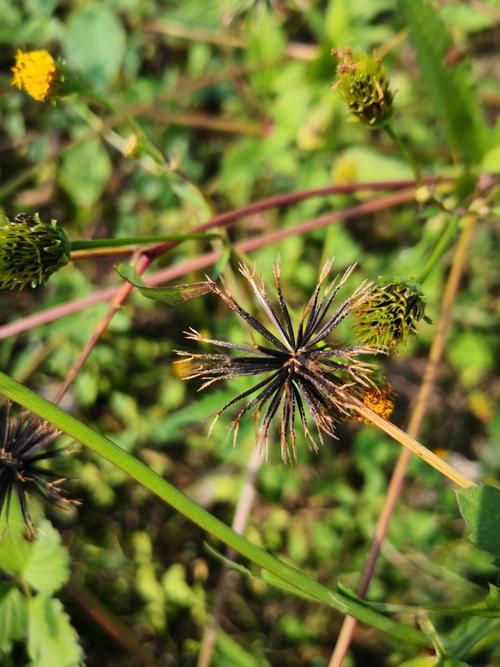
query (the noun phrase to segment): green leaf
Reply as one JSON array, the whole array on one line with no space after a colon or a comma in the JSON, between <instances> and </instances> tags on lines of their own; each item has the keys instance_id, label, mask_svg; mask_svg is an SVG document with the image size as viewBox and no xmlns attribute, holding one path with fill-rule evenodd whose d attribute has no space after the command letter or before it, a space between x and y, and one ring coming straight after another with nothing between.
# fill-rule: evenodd
<instances>
[{"instance_id":1,"label":"green leaf","mask_svg":"<svg viewBox=\"0 0 500 667\"><path fill-rule=\"evenodd\" d=\"M22 639L25 635L27 619L26 600L17 588L11 584L6 582L0 582L0 652L8 653L11 649L12 642Z\"/></svg>"},{"instance_id":2,"label":"green leaf","mask_svg":"<svg viewBox=\"0 0 500 667\"><path fill-rule=\"evenodd\" d=\"M48 520L43 520L36 525L36 539L32 542L28 542L20 532L15 533L9 530L0 542L0 567L10 574L20 577L26 584L38 591L49 594L58 590L69 579L69 558L66 548L61 545L59 533L55 530Z\"/></svg>"},{"instance_id":3,"label":"green leaf","mask_svg":"<svg viewBox=\"0 0 500 667\"><path fill-rule=\"evenodd\" d=\"M89 139L65 152L59 173L59 183L71 198L77 206L91 208L103 193L111 173L111 162L107 152L102 146L98 139Z\"/></svg>"},{"instance_id":4,"label":"green leaf","mask_svg":"<svg viewBox=\"0 0 500 667\"><path fill-rule=\"evenodd\" d=\"M500 568L500 489L489 486L480 486L460 490L457 495L460 511L470 531L470 538L472 542L495 557L495 565Z\"/></svg>"},{"instance_id":5,"label":"green leaf","mask_svg":"<svg viewBox=\"0 0 500 667\"><path fill-rule=\"evenodd\" d=\"M103 87L112 83L118 73L124 57L126 48L126 35L122 24L118 17L103 4L86 5L75 12L69 20L63 42L65 59L70 67L83 75L90 85Z\"/></svg>"},{"instance_id":6,"label":"green leaf","mask_svg":"<svg viewBox=\"0 0 500 667\"><path fill-rule=\"evenodd\" d=\"M487 128L482 117L477 94L469 84L470 74L466 61L454 66L446 66L446 56L453 44L445 29L444 23L433 7L431 3L424 0L400 0L400 5L410 29L410 33L422 74L429 91L436 113L440 119L453 153L466 162L479 162L486 149L487 141Z\"/></svg>"},{"instance_id":7,"label":"green leaf","mask_svg":"<svg viewBox=\"0 0 500 667\"><path fill-rule=\"evenodd\" d=\"M214 664L217 667L222 667L228 665L235 667L262 667L265 665L269 665L268 661L254 657L228 635L219 629L217 632L216 653Z\"/></svg>"},{"instance_id":8,"label":"green leaf","mask_svg":"<svg viewBox=\"0 0 500 667\"><path fill-rule=\"evenodd\" d=\"M143 280L136 274L134 269L131 265L121 264L116 269L120 276L126 280L140 291L145 297L171 305L178 305L184 302L208 293L212 291L211 283L207 282L197 282L186 284L182 284L158 288L150 288L145 286Z\"/></svg>"},{"instance_id":9,"label":"green leaf","mask_svg":"<svg viewBox=\"0 0 500 667\"><path fill-rule=\"evenodd\" d=\"M79 665L83 656L81 648L78 643L78 636L62 606L61 601L38 595L30 600L28 604L28 654L36 667L71 667Z\"/></svg>"},{"instance_id":10,"label":"green leaf","mask_svg":"<svg viewBox=\"0 0 500 667\"><path fill-rule=\"evenodd\" d=\"M392 635L403 641L426 647L429 642L421 632L383 616L330 590L299 570L278 559L249 541L212 515L158 475L146 465L100 434L47 400L0 372L0 392L56 426L129 475L185 516L228 546L292 586L314 597L321 602L339 610Z\"/></svg>"},{"instance_id":11,"label":"green leaf","mask_svg":"<svg viewBox=\"0 0 500 667\"><path fill-rule=\"evenodd\" d=\"M168 568L162 577L161 583L166 596L167 601L176 605L185 607L189 607L193 605L195 596L192 590L186 580L186 570L184 565L180 563L175 563Z\"/></svg>"}]
</instances>

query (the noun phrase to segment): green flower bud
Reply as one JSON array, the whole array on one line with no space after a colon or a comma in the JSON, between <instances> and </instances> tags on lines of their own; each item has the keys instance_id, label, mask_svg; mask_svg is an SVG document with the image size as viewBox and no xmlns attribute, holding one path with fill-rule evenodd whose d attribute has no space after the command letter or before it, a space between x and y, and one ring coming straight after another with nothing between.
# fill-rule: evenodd
<instances>
[{"instance_id":1,"label":"green flower bud","mask_svg":"<svg viewBox=\"0 0 500 667\"><path fill-rule=\"evenodd\" d=\"M391 91L380 59L364 54L357 63L353 61L351 50L347 47L344 52L342 49L335 49L331 51L339 60L337 67L338 80L333 87L347 104L351 113L364 123L373 127L383 124L390 116L392 112L393 93Z\"/></svg>"},{"instance_id":2,"label":"green flower bud","mask_svg":"<svg viewBox=\"0 0 500 667\"><path fill-rule=\"evenodd\" d=\"M23 213L18 215L11 221L6 218L4 223L0 227L0 289L23 289L28 283L33 287L45 283L51 274L69 261L70 241L54 219L49 223L42 222L37 214L33 217Z\"/></svg>"},{"instance_id":3,"label":"green flower bud","mask_svg":"<svg viewBox=\"0 0 500 667\"><path fill-rule=\"evenodd\" d=\"M356 313L356 333L361 342L369 346L393 348L404 342L416 332L418 322L425 317L425 306L423 294L418 284L407 281L400 281L396 280L389 282L380 280L378 284L373 288L371 296Z\"/></svg>"}]
</instances>

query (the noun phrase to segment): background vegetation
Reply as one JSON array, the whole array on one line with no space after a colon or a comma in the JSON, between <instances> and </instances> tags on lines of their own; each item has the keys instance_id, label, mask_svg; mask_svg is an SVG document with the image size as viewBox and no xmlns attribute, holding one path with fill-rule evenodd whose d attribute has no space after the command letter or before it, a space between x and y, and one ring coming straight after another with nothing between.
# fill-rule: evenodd
<instances>
[{"instance_id":1,"label":"background vegetation","mask_svg":"<svg viewBox=\"0 0 500 667\"><path fill-rule=\"evenodd\" d=\"M383 0L345 0L289 2L110 0L103 2L60 2L56 0L0 0L1 79L1 204L8 214L26 211L57 219L72 239L185 233L214 215L275 194L355 182L413 179L412 168L386 134L354 122L331 87L336 74L330 48L350 45L356 53L378 51L396 95L393 124L419 161L424 175L461 177L465 183L500 171L498 111L498 10L493 2L438 2L437 13L411 15L416 3ZM0 591L0 614L12 624L0 626L1 665L70 666L85 658L87 665L195 665L223 564L207 546L207 534L100 458L84 449L62 463L73 495L83 503L73 510L50 507L41 526L43 555L16 556L19 579L46 593L59 631L32 620L49 617L32 609L28 644L24 643L28 619L12 612L18 602ZM247 342L238 322L212 295L173 309L134 292L112 319L60 405L129 451L229 525L249 474L255 440L253 421L242 422L237 448L228 436L229 414L207 435L211 415L247 383L240 380L196 395L196 382L184 383L172 373L173 350L188 348L182 333L191 325L210 337ZM339 438L312 454L299 435L299 462L293 467L280 462L279 447L270 446L269 460L255 474L256 495L245 533L248 538L334 589L338 582L355 589L399 448L371 426L348 422L339 426ZM493 482L500 473L500 418L493 412L498 393L498 239L492 215L477 226L454 308L446 348L421 439L473 479ZM496 577L491 557L465 540L453 488L425 463L414 459L370 589L370 599L394 604L455 606L479 600ZM315 284L319 266L334 255L337 272L358 261L357 279L417 275L448 219L446 210L460 205L460 191L439 191L438 201L402 203L270 243L250 255L268 279L278 252L287 296L299 312ZM231 572L212 664L226 667L327 665L342 617L331 609L288 595L261 581ZM0 326L0 369L51 400L108 307L102 303L15 334ZM226 240L187 241L156 262L154 269L186 263L207 252L372 200L381 195L361 191L314 198L247 216L228 229ZM0 293L0 325L123 284L114 269L116 257L72 262L52 277L47 287ZM77 96L41 105L8 85L17 48L48 48L117 108L120 114ZM395 424L405 427L421 378L436 326L422 322L417 336L384 365L396 393ZM435 665L435 658L365 626L359 626L346 665ZM132 129L120 112L134 116L176 169L160 170L147 155L128 156ZM467 655L468 665L499 665L498 625L491 625ZM450 248L426 282L427 314L436 321L452 254ZM230 257L224 274L243 304L253 305ZM424 30L430 31L439 61L415 59ZM463 636L467 628L456 619L436 617L437 631ZM0 543L0 565L9 572L9 555ZM412 44L408 33L422 19L423 27ZM204 271L184 274L181 281L199 280Z\"/></svg>"}]
</instances>

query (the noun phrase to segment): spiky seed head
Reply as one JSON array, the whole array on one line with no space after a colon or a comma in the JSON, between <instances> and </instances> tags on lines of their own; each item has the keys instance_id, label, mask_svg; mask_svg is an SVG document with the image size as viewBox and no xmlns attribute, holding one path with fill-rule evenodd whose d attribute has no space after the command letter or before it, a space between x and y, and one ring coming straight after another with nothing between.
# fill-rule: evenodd
<instances>
[{"instance_id":1,"label":"spiky seed head","mask_svg":"<svg viewBox=\"0 0 500 667\"><path fill-rule=\"evenodd\" d=\"M49 276L69 261L70 243L65 233L54 219L48 223L42 222L38 214L32 216L25 214L19 214L12 220L5 218L4 223L0 225L0 289L23 289L28 283L33 287L45 283Z\"/></svg>"},{"instance_id":2,"label":"spiky seed head","mask_svg":"<svg viewBox=\"0 0 500 667\"><path fill-rule=\"evenodd\" d=\"M372 291L368 300L357 309L355 327L357 336L364 344L393 348L406 342L410 337L416 333L418 322L425 317L425 303L423 294L419 285L410 281L402 281L396 280L389 282L379 279L378 283Z\"/></svg>"},{"instance_id":3,"label":"spiky seed head","mask_svg":"<svg viewBox=\"0 0 500 667\"><path fill-rule=\"evenodd\" d=\"M317 428L319 440L323 442L322 433L335 437L335 422L351 417L353 399L361 400L365 392L382 384L373 365L360 360L363 355L374 355L386 350L367 346L329 344L330 335L344 320L361 308L370 299L372 284L365 282L334 308L334 300L355 268L351 266L342 276L327 282L332 262L328 262L322 271L313 294L304 308L298 326L294 326L281 286L279 263L274 267L275 299L270 299L262 278L243 264L239 269L248 282L265 318L264 323L242 308L224 286L208 280L206 284L252 331L263 343L239 344L206 338L193 329L186 332L188 339L222 348L220 353L196 353L177 351L182 359L175 368L175 375L183 379L201 378L203 389L216 382L238 377L255 377L258 381L250 388L230 400L218 412L216 416L248 397L248 402L240 409L233 422L235 440L240 422L246 414L253 412L259 422L257 443L267 452L270 427L275 415L281 413L279 436L282 458L291 461L297 459L295 422L297 417L312 448L317 450L317 445L308 425L306 414L308 410Z\"/></svg>"},{"instance_id":4,"label":"spiky seed head","mask_svg":"<svg viewBox=\"0 0 500 667\"><path fill-rule=\"evenodd\" d=\"M12 494L16 494L19 500L22 514L28 529L33 533L33 526L28 508L27 494L36 493L52 503L77 505L77 501L66 499L64 490L60 485L64 480L54 471L44 467L43 462L65 455L68 451L49 448L60 433L56 428L27 411L21 411L15 415L12 410L12 404L8 401L0 423L0 516L4 511L8 512Z\"/></svg>"},{"instance_id":5,"label":"spiky seed head","mask_svg":"<svg viewBox=\"0 0 500 667\"><path fill-rule=\"evenodd\" d=\"M362 55L358 61L353 60L352 53L349 48L343 49L333 49L331 53L338 58L337 73L338 79L333 88L338 91L339 95L346 103L351 113L364 123L372 127L380 126L392 115L393 96L380 59L366 54Z\"/></svg>"}]
</instances>

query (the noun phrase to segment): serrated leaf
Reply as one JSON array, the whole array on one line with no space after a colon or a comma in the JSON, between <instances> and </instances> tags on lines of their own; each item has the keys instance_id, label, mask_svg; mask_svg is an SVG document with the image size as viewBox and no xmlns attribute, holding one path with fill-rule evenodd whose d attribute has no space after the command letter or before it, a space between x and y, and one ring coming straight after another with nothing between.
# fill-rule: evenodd
<instances>
[{"instance_id":1,"label":"serrated leaf","mask_svg":"<svg viewBox=\"0 0 500 667\"><path fill-rule=\"evenodd\" d=\"M492 554L495 558L495 565L500 568L500 489L489 486L480 486L460 490L457 494L460 511L469 529L471 541L480 548Z\"/></svg>"},{"instance_id":2,"label":"serrated leaf","mask_svg":"<svg viewBox=\"0 0 500 667\"><path fill-rule=\"evenodd\" d=\"M37 528L37 538L32 545L31 556L22 571L21 575L26 582L38 591L48 594L58 591L69 578L69 556L66 548L62 545L59 532L45 519Z\"/></svg>"},{"instance_id":3,"label":"serrated leaf","mask_svg":"<svg viewBox=\"0 0 500 667\"><path fill-rule=\"evenodd\" d=\"M155 288L146 287L142 279L136 273L132 266L125 264L121 264L116 269L119 275L139 290L145 297L171 305L177 305L212 291L211 283L206 281Z\"/></svg>"},{"instance_id":4,"label":"serrated leaf","mask_svg":"<svg viewBox=\"0 0 500 667\"><path fill-rule=\"evenodd\" d=\"M27 585L38 591L49 594L58 590L69 579L69 558L66 548L61 545L59 534L47 520L43 520L37 526L36 539L32 542L28 542L21 533L7 533L0 543L0 568L11 574L21 578Z\"/></svg>"},{"instance_id":5,"label":"serrated leaf","mask_svg":"<svg viewBox=\"0 0 500 667\"><path fill-rule=\"evenodd\" d=\"M479 162L484 154L487 143L487 128L484 122L476 93L470 85L470 73L467 63L463 61L455 66L446 66L446 57L453 44L440 17L431 4L425 0L400 0L400 5L410 29L411 38L416 51L418 61L437 114L440 119L453 152L466 162Z\"/></svg>"},{"instance_id":6,"label":"serrated leaf","mask_svg":"<svg viewBox=\"0 0 500 667\"><path fill-rule=\"evenodd\" d=\"M26 632L27 616L26 600L17 588L11 584L4 582L0 582L0 652L6 653L10 651L12 643L23 638Z\"/></svg>"},{"instance_id":7,"label":"serrated leaf","mask_svg":"<svg viewBox=\"0 0 500 667\"><path fill-rule=\"evenodd\" d=\"M78 636L62 606L59 600L48 598L42 595L38 595L30 600L28 606L29 617L28 622L28 640L27 644L28 654L36 667L75 667L80 664L82 657L82 651L78 641Z\"/></svg>"}]
</instances>

